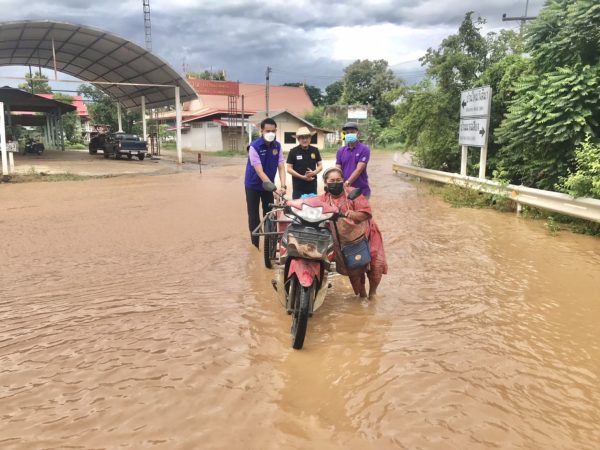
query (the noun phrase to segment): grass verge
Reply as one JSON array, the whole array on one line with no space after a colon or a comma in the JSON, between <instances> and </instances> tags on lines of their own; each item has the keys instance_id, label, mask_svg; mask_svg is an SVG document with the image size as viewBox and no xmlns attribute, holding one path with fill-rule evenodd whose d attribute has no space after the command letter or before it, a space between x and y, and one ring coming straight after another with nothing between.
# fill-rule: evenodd
<instances>
[{"instance_id":1,"label":"grass verge","mask_svg":"<svg viewBox=\"0 0 600 450\"><path fill-rule=\"evenodd\" d=\"M90 179L107 178L115 177L117 175L83 175L73 174L68 172L64 173L54 173L38 172L32 167L27 173L18 174L4 175L0 177L0 183L16 183L39 182L50 182L73 181L82 181Z\"/></svg>"},{"instance_id":2,"label":"grass verge","mask_svg":"<svg viewBox=\"0 0 600 450\"><path fill-rule=\"evenodd\" d=\"M475 189L464 188L459 186L428 182L430 193L442 198L453 207L483 208L492 209L502 212L511 212L516 213L516 202L500 194L490 194L481 192ZM600 236L600 223L590 221L543 210L537 208L524 205L521 214L523 218L544 222L544 226L551 235L555 235L562 231L567 231L594 236Z\"/></svg>"}]
</instances>

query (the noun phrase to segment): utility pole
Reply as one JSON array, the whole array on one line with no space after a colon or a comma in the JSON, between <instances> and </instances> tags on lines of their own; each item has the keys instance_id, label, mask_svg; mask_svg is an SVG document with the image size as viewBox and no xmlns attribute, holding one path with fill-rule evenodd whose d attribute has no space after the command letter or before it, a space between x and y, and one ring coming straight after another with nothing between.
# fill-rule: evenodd
<instances>
[{"instance_id":1,"label":"utility pole","mask_svg":"<svg viewBox=\"0 0 600 450\"><path fill-rule=\"evenodd\" d=\"M266 117L269 117L269 99L270 79L270 74L272 70L271 67L267 67L266 74L266 89L265 93L266 97Z\"/></svg>"},{"instance_id":2,"label":"utility pole","mask_svg":"<svg viewBox=\"0 0 600 450\"><path fill-rule=\"evenodd\" d=\"M242 151L246 146L245 141L245 105L244 103L245 99L243 94L241 97L241 117L242 121L241 126L241 147Z\"/></svg>"},{"instance_id":3,"label":"utility pole","mask_svg":"<svg viewBox=\"0 0 600 450\"><path fill-rule=\"evenodd\" d=\"M506 13L505 12L502 16L502 21L510 21L519 20L521 21L520 32L520 36L524 35L523 34L524 26L527 20L533 20L537 18L534 16L529 17L527 16L529 0L526 0L526 3L524 16L518 17L507 17Z\"/></svg>"}]
</instances>

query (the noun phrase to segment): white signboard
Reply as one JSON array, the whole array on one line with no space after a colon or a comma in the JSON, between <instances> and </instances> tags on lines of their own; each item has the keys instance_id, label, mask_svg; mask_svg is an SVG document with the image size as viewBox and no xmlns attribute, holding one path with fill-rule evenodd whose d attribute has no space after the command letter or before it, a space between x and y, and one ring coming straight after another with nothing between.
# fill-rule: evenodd
<instances>
[{"instance_id":1,"label":"white signboard","mask_svg":"<svg viewBox=\"0 0 600 450\"><path fill-rule=\"evenodd\" d=\"M479 118L460 119L459 138L459 144L467 146L485 146L487 142L488 124L488 117L483 117Z\"/></svg>"},{"instance_id":2,"label":"white signboard","mask_svg":"<svg viewBox=\"0 0 600 450\"><path fill-rule=\"evenodd\" d=\"M348 119L367 119L368 114L367 112L367 108L365 107L349 107L348 110L348 116L347 114Z\"/></svg>"},{"instance_id":3,"label":"white signboard","mask_svg":"<svg viewBox=\"0 0 600 450\"><path fill-rule=\"evenodd\" d=\"M461 92L460 109L460 118L483 116L489 116L491 103L492 91L491 87L484 87Z\"/></svg>"}]
</instances>

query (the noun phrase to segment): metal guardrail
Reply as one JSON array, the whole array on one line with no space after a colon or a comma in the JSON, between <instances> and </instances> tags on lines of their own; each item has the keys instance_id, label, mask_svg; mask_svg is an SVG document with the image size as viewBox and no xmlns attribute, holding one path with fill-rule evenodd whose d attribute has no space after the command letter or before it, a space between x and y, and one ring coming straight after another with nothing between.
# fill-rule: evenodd
<instances>
[{"instance_id":1,"label":"metal guardrail","mask_svg":"<svg viewBox=\"0 0 600 450\"><path fill-rule=\"evenodd\" d=\"M600 200L587 198L574 198L566 194L513 185L504 185L494 181L434 170L421 168L397 162L396 157L391 169L396 173L400 172L417 177L473 189L492 194L508 197L517 203L517 212L521 209L520 205L526 205L600 223Z\"/></svg>"}]
</instances>

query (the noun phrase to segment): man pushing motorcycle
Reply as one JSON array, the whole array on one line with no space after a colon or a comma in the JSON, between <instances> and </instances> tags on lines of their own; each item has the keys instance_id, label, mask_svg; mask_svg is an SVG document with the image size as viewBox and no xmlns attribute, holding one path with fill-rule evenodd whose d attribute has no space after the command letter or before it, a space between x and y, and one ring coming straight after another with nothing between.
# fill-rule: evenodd
<instances>
[{"instance_id":1,"label":"man pushing motorcycle","mask_svg":"<svg viewBox=\"0 0 600 450\"><path fill-rule=\"evenodd\" d=\"M263 215L270 211L270 204L274 202L273 192L266 191L263 187L262 183L267 181L274 182L275 176L278 172L281 187L277 192L283 195L286 191L285 178L286 180L285 160L281 145L276 139L277 123L271 118L266 118L261 123L261 136L250 144L248 148L248 158L245 175L245 188L249 228L252 244L259 249L259 236L253 236L252 231L260 224L260 203L262 202Z\"/></svg>"}]
</instances>

